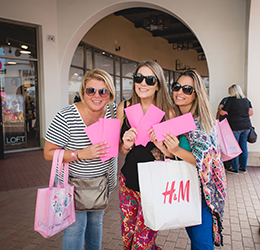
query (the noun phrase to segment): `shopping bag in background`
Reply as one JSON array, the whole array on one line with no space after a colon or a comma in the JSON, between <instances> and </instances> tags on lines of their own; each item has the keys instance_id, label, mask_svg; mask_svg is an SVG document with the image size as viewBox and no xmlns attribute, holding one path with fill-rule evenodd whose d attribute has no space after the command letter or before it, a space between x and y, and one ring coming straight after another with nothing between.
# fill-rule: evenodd
<instances>
[{"instance_id":1,"label":"shopping bag in background","mask_svg":"<svg viewBox=\"0 0 260 250\"><path fill-rule=\"evenodd\" d=\"M223 162L226 161L230 160L236 157L242 153L242 151L236 139L226 118L220 122L218 121L220 120L216 120L216 125L217 133L219 141L220 148L221 150L221 154Z\"/></svg>"},{"instance_id":2,"label":"shopping bag in background","mask_svg":"<svg viewBox=\"0 0 260 250\"><path fill-rule=\"evenodd\" d=\"M166 230L190 226L201 224L201 195L200 184L196 167L195 166L184 161L168 160L170 161L156 161L152 162L138 163L139 186L140 186L141 201L145 225L154 230Z\"/></svg>"},{"instance_id":3,"label":"shopping bag in background","mask_svg":"<svg viewBox=\"0 0 260 250\"><path fill-rule=\"evenodd\" d=\"M45 188L38 189L36 204L35 215L34 230L39 232L43 237L47 238L52 236L58 233L70 225L75 222L74 192L74 186L70 186L68 183L68 163L62 163L63 160L64 150L59 150L55 150L55 151L52 163L52 167L50 176L49 187ZM64 164L64 183L61 185L59 180L57 187L53 187L55 178L56 168L58 163L58 173L61 174Z\"/></svg>"}]
</instances>

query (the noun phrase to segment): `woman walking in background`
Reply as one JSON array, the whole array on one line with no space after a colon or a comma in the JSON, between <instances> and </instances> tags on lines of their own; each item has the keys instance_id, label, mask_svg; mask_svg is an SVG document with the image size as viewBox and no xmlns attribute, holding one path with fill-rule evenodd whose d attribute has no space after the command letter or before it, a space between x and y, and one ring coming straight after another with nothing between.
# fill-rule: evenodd
<instances>
[{"instance_id":1,"label":"woman walking in background","mask_svg":"<svg viewBox=\"0 0 260 250\"><path fill-rule=\"evenodd\" d=\"M226 170L232 173L239 173L239 171L245 173L247 170L247 161L248 157L247 142L248 135L251 127L251 123L250 118L253 114L253 109L250 101L246 97L243 93L241 87L236 84L231 85L228 90L230 96L220 112L221 115L224 115L227 111L228 113L227 119L233 132L236 139L239 144L242 151L241 155L236 157L237 158L232 159L232 168Z\"/></svg>"}]
</instances>

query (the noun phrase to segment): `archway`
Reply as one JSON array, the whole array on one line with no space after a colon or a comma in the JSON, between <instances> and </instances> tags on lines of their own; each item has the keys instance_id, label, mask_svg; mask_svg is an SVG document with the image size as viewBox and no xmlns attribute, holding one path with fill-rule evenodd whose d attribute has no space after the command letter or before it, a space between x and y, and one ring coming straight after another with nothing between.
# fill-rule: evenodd
<instances>
[{"instance_id":1,"label":"archway","mask_svg":"<svg viewBox=\"0 0 260 250\"><path fill-rule=\"evenodd\" d=\"M117 11L123 11L127 9L141 6L143 7L161 11L162 12L172 16L172 17L176 17L176 15L170 12L161 6L144 3L139 3L139 6L136 3L134 7L132 3L126 3L122 4L117 4L104 9L96 13L92 16L85 20L82 24L77 30L74 35L70 40L67 46L66 51L63 56L61 67L61 82L66 83L68 80L68 75L71 59L72 61L73 54L77 46L81 40L84 36L86 34L91 30L93 26L102 21L103 19ZM177 67L177 62L179 66L179 70L185 69L186 65L191 68L195 68L194 63L194 58L193 63L189 65L181 60L176 56L176 60L170 64ZM186 23L185 26L190 29ZM67 96L65 92L63 96ZM173 49L171 46L171 52ZM196 61L197 59L197 53L196 55ZM206 76L208 76L208 70ZM100 48L104 49L101 46ZM137 60L139 61L139 57Z\"/></svg>"}]
</instances>

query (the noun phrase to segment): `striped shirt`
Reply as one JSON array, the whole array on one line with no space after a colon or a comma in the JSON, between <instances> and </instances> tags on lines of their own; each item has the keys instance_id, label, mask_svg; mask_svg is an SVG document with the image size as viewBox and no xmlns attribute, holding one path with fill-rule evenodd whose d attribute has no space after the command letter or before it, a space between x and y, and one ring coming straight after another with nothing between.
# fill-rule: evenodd
<instances>
[{"instance_id":1,"label":"striped shirt","mask_svg":"<svg viewBox=\"0 0 260 250\"><path fill-rule=\"evenodd\" d=\"M58 112L52 121L47 131L45 139L50 142L66 150L78 149L79 150L87 147L92 145L89 139L84 130L86 126L75 104L71 104ZM110 163L109 180L109 191L112 192L117 184L117 158L112 158L108 160L103 163L98 157L94 159L84 159L82 160L69 162L69 175L73 177L84 178L86 179L100 176L105 174L108 170L109 165ZM104 118L112 118L108 103L107 103L107 110ZM116 114L116 104L113 104L114 113Z\"/></svg>"}]
</instances>

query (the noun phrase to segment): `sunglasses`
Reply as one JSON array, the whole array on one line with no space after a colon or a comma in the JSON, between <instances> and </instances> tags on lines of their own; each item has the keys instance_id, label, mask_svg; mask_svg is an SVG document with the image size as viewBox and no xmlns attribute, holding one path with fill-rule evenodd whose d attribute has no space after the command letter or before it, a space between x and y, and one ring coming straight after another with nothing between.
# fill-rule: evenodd
<instances>
[{"instance_id":1,"label":"sunglasses","mask_svg":"<svg viewBox=\"0 0 260 250\"><path fill-rule=\"evenodd\" d=\"M104 88L98 89L91 87L89 87L85 89L86 94L89 96L94 96L98 90L98 92L99 96L103 98L107 97L110 93L110 91Z\"/></svg>"},{"instance_id":2,"label":"sunglasses","mask_svg":"<svg viewBox=\"0 0 260 250\"><path fill-rule=\"evenodd\" d=\"M182 89L183 93L187 95L191 95L194 91L195 92L194 88L192 86L188 85L184 85L183 87L180 83L176 82L174 83L173 83L172 87L172 91L178 92L182 87Z\"/></svg>"},{"instance_id":3,"label":"sunglasses","mask_svg":"<svg viewBox=\"0 0 260 250\"><path fill-rule=\"evenodd\" d=\"M155 84L157 81L157 77L153 76L143 76L143 75L139 73L135 73L134 75L133 73L134 82L140 84L143 80L145 77L145 81L147 85L151 86L155 85Z\"/></svg>"}]
</instances>

